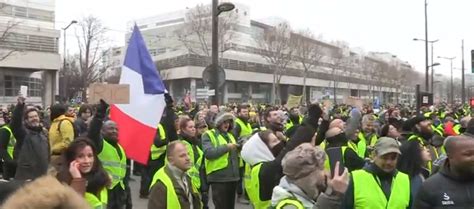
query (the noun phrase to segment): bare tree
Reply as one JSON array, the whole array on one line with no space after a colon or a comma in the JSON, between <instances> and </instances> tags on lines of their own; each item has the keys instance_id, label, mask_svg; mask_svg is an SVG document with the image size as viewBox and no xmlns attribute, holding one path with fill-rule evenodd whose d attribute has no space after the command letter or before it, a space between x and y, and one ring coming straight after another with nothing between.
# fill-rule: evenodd
<instances>
[{"instance_id":1,"label":"bare tree","mask_svg":"<svg viewBox=\"0 0 474 209\"><path fill-rule=\"evenodd\" d=\"M19 25L22 22L15 20L10 20L5 23L0 25L0 61L3 61L16 52L18 52L23 51L18 46L18 40L19 42L17 35L14 31ZM11 10L12 8L6 4L0 3L0 14L7 16L11 15Z\"/></svg>"},{"instance_id":2,"label":"bare tree","mask_svg":"<svg viewBox=\"0 0 474 209\"><path fill-rule=\"evenodd\" d=\"M90 84L98 81L103 75L108 67L103 65L107 63L102 62L105 57L110 50L108 46L108 41L105 35L107 31L107 28L103 26L101 20L93 16L86 16L79 23L79 32L76 31L76 36L79 48L79 72L75 73L79 82L78 87L83 93L83 98L85 98L85 91Z\"/></svg>"},{"instance_id":3,"label":"bare tree","mask_svg":"<svg viewBox=\"0 0 474 209\"><path fill-rule=\"evenodd\" d=\"M339 47L341 48L336 49L331 52L331 58L330 56L331 62L331 72L333 80L332 82L333 86L334 100L334 104L337 104L337 89L340 77L344 74L341 72L345 72L349 62L348 58L344 53L344 47Z\"/></svg>"},{"instance_id":4,"label":"bare tree","mask_svg":"<svg viewBox=\"0 0 474 209\"><path fill-rule=\"evenodd\" d=\"M313 33L308 29L301 31L294 37L295 49L294 57L303 67L303 93L302 97L304 104L307 100L306 89L306 82L308 71L312 68L318 66L323 56L322 51L322 46L314 41L316 39Z\"/></svg>"},{"instance_id":5,"label":"bare tree","mask_svg":"<svg viewBox=\"0 0 474 209\"><path fill-rule=\"evenodd\" d=\"M261 55L273 68L272 99L273 103L280 103L280 84L282 76L284 75L288 65L292 62L292 57L294 53L294 46L292 37L292 30L289 24L285 22L283 22L274 27L271 27L264 30L263 34L256 39L257 43L262 51Z\"/></svg>"},{"instance_id":6,"label":"bare tree","mask_svg":"<svg viewBox=\"0 0 474 209\"><path fill-rule=\"evenodd\" d=\"M211 6L201 4L189 10L186 14L186 21L184 29L176 31L177 38L185 46L189 53L209 57L211 57L212 50L212 45L211 41L212 35L212 10ZM237 23L237 14L234 12L227 12L219 15L218 26L219 50L221 54L228 50L233 46L230 43L234 37L234 33L230 31Z\"/></svg>"}]
</instances>

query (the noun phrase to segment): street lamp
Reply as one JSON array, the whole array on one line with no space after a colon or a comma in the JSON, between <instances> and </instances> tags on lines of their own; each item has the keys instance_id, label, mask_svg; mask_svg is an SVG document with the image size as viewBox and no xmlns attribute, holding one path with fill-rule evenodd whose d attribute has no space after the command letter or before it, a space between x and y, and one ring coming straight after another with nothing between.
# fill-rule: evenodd
<instances>
[{"instance_id":1,"label":"street lamp","mask_svg":"<svg viewBox=\"0 0 474 209\"><path fill-rule=\"evenodd\" d=\"M66 30L72 25L77 23L77 21L76 20L72 20L66 27L62 28L63 32L64 39L63 40L64 44L63 51L63 72L67 71L66 70L66 42L67 44L66 37ZM61 95L64 96L66 95Z\"/></svg>"},{"instance_id":2,"label":"street lamp","mask_svg":"<svg viewBox=\"0 0 474 209\"><path fill-rule=\"evenodd\" d=\"M420 41L427 42L431 44L431 67L433 67L434 61L433 56L434 58L434 46L433 48L434 43L438 42L440 40L438 39L430 41L429 40L427 41L424 39L422 39L414 38L413 41ZM434 68L431 68L431 93L435 93L433 91L433 83L434 77L435 71L434 73ZM427 63L426 65L428 66L427 68L427 72L426 77L428 77L428 71L429 67ZM427 78L426 78L427 80L429 79ZM428 89L428 87L425 88ZM426 56L427 58L427 55Z\"/></svg>"},{"instance_id":3,"label":"street lamp","mask_svg":"<svg viewBox=\"0 0 474 209\"><path fill-rule=\"evenodd\" d=\"M452 66L453 60L457 57L444 57L438 56L438 58L443 59L449 60L450 61L451 73L451 94L450 96L451 104L454 104L454 93L453 76L453 64Z\"/></svg>"},{"instance_id":4,"label":"street lamp","mask_svg":"<svg viewBox=\"0 0 474 209\"><path fill-rule=\"evenodd\" d=\"M212 69L214 73L212 73L213 77L213 86L215 93L214 97L213 98L213 103L217 105L219 104L220 93L219 88L219 78L218 55L218 16L223 12L227 12L233 10L235 7L235 5L231 3L227 2L218 5L218 0L213 0L212 3Z\"/></svg>"}]
</instances>

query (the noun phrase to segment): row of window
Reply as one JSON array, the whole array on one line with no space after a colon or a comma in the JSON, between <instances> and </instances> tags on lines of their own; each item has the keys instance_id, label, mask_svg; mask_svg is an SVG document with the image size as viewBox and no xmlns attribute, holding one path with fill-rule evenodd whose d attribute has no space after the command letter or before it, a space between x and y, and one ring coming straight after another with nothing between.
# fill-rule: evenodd
<instances>
[{"instance_id":1,"label":"row of window","mask_svg":"<svg viewBox=\"0 0 474 209\"><path fill-rule=\"evenodd\" d=\"M53 11L50 11L18 6L11 5L4 3L0 3L0 6L1 14L15 17L26 18L36 20L51 22L55 22L55 15Z\"/></svg>"},{"instance_id":2,"label":"row of window","mask_svg":"<svg viewBox=\"0 0 474 209\"><path fill-rule=\"evenodd\" d=\"M16 33L10 33L6 35L5 40L0 42L0 48L8 48L18 50L24 50L37 51L57 53L57 42L58 40L54 37L39 36L35 35L31 35Z\"/></svg>"},{"instance_id":3,"label":"row of window","mask_svg":"<svg viewBox=\"0 0 474 209\"><path fill-rule=\"evenodd\" d=\"M19 91L20 91L20 86L28 86L28 96L31 97L38 97L42 96L42 80L37 78L34 78L18 76L5 75L4 78L4 95L7 96L17 96Z\"/></svg>"}]
</instances>

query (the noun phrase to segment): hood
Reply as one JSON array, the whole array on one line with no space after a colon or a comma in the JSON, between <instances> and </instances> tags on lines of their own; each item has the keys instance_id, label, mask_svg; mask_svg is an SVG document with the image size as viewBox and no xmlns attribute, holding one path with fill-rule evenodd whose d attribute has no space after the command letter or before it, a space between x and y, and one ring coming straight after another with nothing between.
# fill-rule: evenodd
<instances>
[{"instance_id":1,"label":"hood","mask_svg":"<svg viewBox=\"0 0 474 209\"><path fill-rule=\"evenodd\" d=\"M225 121L230 120L235 121L235 117L230 113L225 113L225 112L223 113L216 116L218 117L216 117L214 122L215 126L216 127L217 127L223 123Z\"/></svg>"},{"instance_id":2,"label":"hood","mask_svg":"<svg viewBox=\"0 0 474 209\"><path fill-rule=\"evenodd\" d=\"M89 209L90 207L83 197L73 190L70 186L61 184L57 179L51 176L47 175L27 184L23 187L19 189L11 196L8 199L2 207L4 209L35 209L39 208L44 209L65 208L72 209Z\"/></svg>"},{"instance_id":3,"label":"hood","mask_svg":"<svg viewBox=\"0 0 474 209\"><path fill-rule=\"evenodd\" d=\"M271 204L272 206L276 206L281 200L288 198L296 197L303 204L305 208L313 208L315 204L316 203L310 199L299 187L289 182L285 175L280 181L279 185L274 188L273 191L271 200Z\"/></svg>"},{"instance_id":4,"label":"hood","mask_svg":"<svg viewBox=\"0 0 474 209\"><path fill-rule=\"evenodd\" d=\"M243 146L240 154L243 160L252 166L253 166L258 163L263 162L273 161L275 159L272 153L257 133L250 137L250 138Z\"/></svg>"}]
</instances>

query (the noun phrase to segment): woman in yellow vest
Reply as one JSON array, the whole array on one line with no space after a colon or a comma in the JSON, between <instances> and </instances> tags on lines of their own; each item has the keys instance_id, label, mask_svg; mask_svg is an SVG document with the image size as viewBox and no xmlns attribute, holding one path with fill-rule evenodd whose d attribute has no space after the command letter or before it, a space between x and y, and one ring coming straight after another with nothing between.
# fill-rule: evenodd
<instances>
[{"instance_id":1,"label":"woman in yellow vest","mask_svg":"<svg viewBox=\"0 0 474 209\"><path fill-rule=\"evenodd\" d=\"M179 140L185 145L192 164L192 166L187 172L190 177L192 182L195 187L199 189L201 188L200 171L203 159L203 154L202 150L198 147L199 142L196 133L196 129L194 121L188 117L183 117L185 118L180 119L179 126L180 129Z\"/></svg>"},{"instance_id":2,"label":"woman in yellow vest","mask_svg":"<svg viewBox=\"0 0 474 209\"><path fill-rule=\"evenodd\" d=\"M108 202L107 188L110 184L111 180L109 176L102 166L101 162L98 160L97 153L91 141L85 137L77 137L65 151L63 155L63 165L57 176L58 180L69 185L80 194L82 194L92 209L106 209Z\"/></svg>"},{"instance_id":3,"label":"woman in yellow vest","mask_svg":"<svg viewBox=\"0 0 474 209\"><path fill-rule=\"evenodd\" d=\"M235 206L235 195L238 183L240 177L239 172L239 157L240 145L239 145L231 132L234 121L234 116L229 113L222 113L215 118L215 128L208 131L202 135L202 144L205 160L205 166L207 179L211 187L213 201L216 208L220 208L233 209Z\"/></svg>"}]
</instances>

